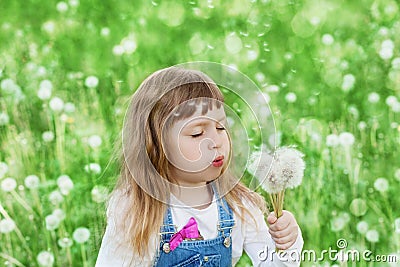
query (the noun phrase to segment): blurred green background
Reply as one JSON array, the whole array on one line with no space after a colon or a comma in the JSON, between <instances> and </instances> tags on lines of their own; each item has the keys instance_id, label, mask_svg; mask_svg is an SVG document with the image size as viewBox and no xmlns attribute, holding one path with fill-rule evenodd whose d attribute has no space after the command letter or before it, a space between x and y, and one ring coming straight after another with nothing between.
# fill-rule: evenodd
<instances>
[{"instance_id":1,"label":"blurred green background","mask_svg":"<svg viewBox=\"0 0 400 267\"><path fill-rule=\"evenodd\" d=\"M248 75L269 98L278 131L276 137L280 145L295 145L304 153L307 166L302 186L287 192L285 207L294 213L302 230L306 249L313 249L318 253L327 248L337 249L337 240L344 237L348 244L347 249L370 250L376 255L400 255L400 200L398 196L400 177L400 113L400 37L399 2L391 0L322 1L268 0L199 1L145 1L71 0L63 2L31 0L22 1L0 0L0 7L0 220L0 266L94 266L105 225L105 200L117 177L116 164L110 160L116 139L121 129L128 99L146 76L158 69L189 61L211 61L229 65ZM322 262L305 261L301 266L398 266L399 263L355 262L326 257ZM237 266L251 266L248 257L244 255ZM234 99L229 99L229 105L241 109Z\"/></svg>"}]
</instances>

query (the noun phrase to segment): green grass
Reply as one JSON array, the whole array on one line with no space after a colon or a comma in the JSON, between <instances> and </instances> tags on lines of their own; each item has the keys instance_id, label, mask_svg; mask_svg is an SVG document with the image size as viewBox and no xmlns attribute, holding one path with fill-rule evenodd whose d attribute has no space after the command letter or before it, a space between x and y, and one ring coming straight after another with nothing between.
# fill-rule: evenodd
<instances>
[{"instance_id":1,"label":"green grass","mask_svg":"<svg viewBox=\"0 0 400 267\"><path fill-rule=\"evenodd\" d=\"M0 220L9 216L17 226L11 233L0 233L0 266L38 266L37 255L42 251L50 251L55 257L54 266L94 266L105 225L105 202L94 202L91 191L97 184L111 189L117 176L115 163L108 165L121 128L128 99L144 78L157 69L188 61L209 61L233 65L256 82L261 89L268 94L277 129L281 134L280 145L295 145L304 153L307 166L302 186L286 193L285 208L294 213L302 230L306 249L321 251L330 247L335 249L338 238L346 238L349 248L370 249L375 256L400 252L400 226L395 227L395 220L400 217L398 192L400 180L399 146L400 142L399 110L400 90L400 26L398 2L389 0L325 1L158 1L69 1L65 12L57 12L57 1L0 1L0 83L0 161L8 165L8 171L0 176L0 183L10 176L17 181L17 187L11 192L0 191ZM64 174L70 175L74 188L55 206L49 199L50 192L58 190L57 179ZM91 234L89 240L81 245L74 241L68 249L56 243L63 238L70 238L77 227L87 227ZM326 141L327 135L351 132L355 139L353 145L329 147ZM65 218L54 231L46 230L45 218L58 208L64 210ZM74 111L63 110L55 113L49 106L49 100L55 96L76 106ZM138 45L132 53L119 55L113 53L125 38L130 38ZM356 228L360 221L367 221L369 229L379 232L379 241L373 242ZM40 82L47 79L53 86L50 99L43 100L38 97ZM24 185L24 178L31 174L39 176L40 186L33 191ZM357 197L365 202L367 211L359 213L349 206ZM374 184L378 177L386 177L389 187L381 193ZM101 136L102 144L94 149L86 142L91 135ZM244 110L244 103L229 95L226 100L228 105ZM85 165L95 162L101 166L101 173L86 172ZM98 85L92 89L85 85L85 79L92 75L99 79ZM386 264L362 261L347 266L382 266ZM45 142L41 135L48 130L55 134L53 140ZM295 92L297 99L293 104L284 99L288 92ZM341 263L326 259L318 265L329 266ZM244 255L238 266L251 265L250 260ZM391 107L385 102L390 95L398 101ZM355 84L342 85L353 74ZM233 39L239 48L237 53L232 53ZM278 86L278 92L268 91L272 84ZM372 101L374 91L380 96L377 102ZM257 134L250 130L252 139L258 140ZM226 38L233 33L240 39ZM313 266L311 262L303 262L303 266Z\"/></svg>"}]
</instances>

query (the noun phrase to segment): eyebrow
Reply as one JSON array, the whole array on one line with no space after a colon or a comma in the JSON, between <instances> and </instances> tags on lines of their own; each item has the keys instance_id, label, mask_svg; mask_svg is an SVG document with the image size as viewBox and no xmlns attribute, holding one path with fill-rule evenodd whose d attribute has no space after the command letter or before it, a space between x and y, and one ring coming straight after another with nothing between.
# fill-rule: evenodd
<instances>
[{"instance_id":1,"label":"eyebrow","mask_svg":"<svg viewBox=\"0 0 400 267\"><path fill-rule=\"evenodd\" d=\"M209 121L212 120L213 122L217 121L216 122L222 123L221 122L226 120L226 118L224 117L217 120L214 120L210 118L210 119L204 118L200 119L203 121L198 122L194 122L197 120L188 123L185 127L185 128L187 127L191 127L202 126L206 125L211 122Z\"/></svg>"}]
</instances>

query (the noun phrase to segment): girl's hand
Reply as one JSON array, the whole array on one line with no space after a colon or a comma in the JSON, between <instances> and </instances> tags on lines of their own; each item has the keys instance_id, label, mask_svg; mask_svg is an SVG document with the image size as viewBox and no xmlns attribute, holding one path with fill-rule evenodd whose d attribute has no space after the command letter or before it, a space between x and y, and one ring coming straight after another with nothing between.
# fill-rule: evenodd
<instances>
[{"instance_id":1,"label":"girl's hand","mask_svg":"<svg viewBox=\"0 0 400 267\"><path fill-rule=\"evenodd\" d=\"M271 212L267 218L267 222L269 223L269 233L271 234L272 238L275 242L277 249L281 250L285 250L292 246L295 242L297 238L298 234L298 225L292 213L288 212L290 211L283 210L283 215L277 219L274 212Z\"/></svg>"}]
</instances>

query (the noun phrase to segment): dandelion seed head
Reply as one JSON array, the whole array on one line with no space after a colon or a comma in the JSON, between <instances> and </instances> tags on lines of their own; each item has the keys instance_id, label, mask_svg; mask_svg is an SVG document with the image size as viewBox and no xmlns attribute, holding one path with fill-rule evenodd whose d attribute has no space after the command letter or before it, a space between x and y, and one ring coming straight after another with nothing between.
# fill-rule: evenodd
<instances>
[{"instance_id":1,"label":"dandelion seed head","mask_svg":"<svg viewBox=\"0 0 400 267\"><path fill-rule=\"evenodd\" d=\"M6 173L7 173L9 169L7 164L4 162L0 162L0 179L2 179Z\"/></svg>"},{"instance_id":2,"label":"dandelion seed head","mask_svg":"<svg viewBox=\"0 0 400 267\"><path fill-rule=\"evenodd\" d=\"M66 216L65 212L61 209L54 209L52 213L52 215L56 216L59 220L60 222L64 220L66 217Z\"/></svg>"},{"instance_id":3,"label":"dandelion seed head","mask_svg":"<svg viewBox=\"0 0 400 267\"><path fill-rule=\"evenodd\" d=\"M100 136L96 135L93 135L88 138L88 142L89 146L93 149L97 148L102 144L102 140Z\"/></svg>"},{"instance_id":4,"label":"dandelion seed head","mask_svg":"<svg viewBox=\"0 0 400 267\"><path fill-rule=\"evenodd\" d=\"M3 93L7 95L11 95L16 93L17 92L21 90L18 84L15 83L15 81L9 78L2 80L0 84L0 88L1 88Z\"/></svg>"},{"instance_id":5,"label":"dandelion seed head","mask_svg":"<svg viewBox=\"0 0 400 267\"><path fill-rule=\"evenodd\" d=\"M43 267L52 267L54 263L54 256L51 252L45 251L41 251L37 256L37 260L40 266Z\"/></svg>"},{"instance_id":6,"label":"dandelion seed head","mask_svg":"<svg viewBox=\"0 0 400 267\"><path fill-rule=\"evenodd\" d=\"M344 92L347 92L353 89L354 85L356 80L354 75L352 74L347 74L343 76L343 81L341 87Z\"/></svg>"},{"instance_id":7,"label":"dandelion seed head","mask_svg":"<svg viewBox=\"0 0 400 267\"><path fill-rule=\"evenodd\" d=\"M400 68L400 57L397 57L393 59L391 63L392 68L396 70L399 70Z\"/></svg>"},{"instance_id":8,"label":"dandelion seed head","mask_svg":"<svg viewBox=\"0 0 400 267\"><path fill-rule=\"evenodd\" d=\"M396 101L391 107L392 111L396 113L399 113L400 111L400 102Z\"/></svg>"},{"instance_id":9,"label":"dandelion seed head","mask_svg":"<svg viewBox=\"0 0 400 267\"><path fill-rule=\"evenodd\" d=\"M48 34L52 34L54 33L56 29L56 25L54 21L48 21L44 23L43 23L42 27L43 31L44 31Z\"/></svg>"},{"instance_id":10,"label":"dandelion seed head","mask_svg":"<svg viewBox=\"0 0 400 267\"><path fill-rule=\"evenodd\" d=\"M225 38L224 42L226 50L231 54L236 54L242 50L243 46L242 40L241 39L235 32L228 34Z\"/></svg>"},{"instance_id":11,"label":"dandelion seed head","mask_svg":"<svg viewBox=\"0 0 400 267\"><path fill-rule=\"evenodd\" d=\"M58 228L61 221L59 219L56 215L52 214L51 214L45 217L46 230L52 231Z\"/></svg>"},{"instance_id":12,"label":"dandelion seed head","mask_svg":"<svg viewBox=\"0 0 400 267\"><path fill-rule=\"evenodd\" d=\"M124 54L124 49L122 45L116 45L114 46L112 51L115 56L120 56Z\"/></svg>"},{"instance_id":13,"label":"dandelion seed head","mask_svg":"<svg viewBox=\"0 0 400 267\"><path fill-rule=\"evenodd\" d=\"M66 2L60 1L62 2L58 2L56 6L57 11L61 13L65 13L68 9L68 4Z\"/></svg>"},{"instance_id":14,"label":"dandelion seed head","mask_svg":"<svg viewBox=\"0 0 400 267\"><path fill-rule=\"evenodd\" d=\"M386 192L389 188L389 183L387 179L382 177L378 178L377 178L374 183L374 188L378 191L382 193Z\"/></svg>"},{"instance_id":15,"label":"dandelion seed head","mask_svg":"<svg viewBox=\"0 0 400 267\"><path fill-rule=\"evenodd\" d=\"M371 229L366 232L365 236L368 241L372 243L377 243L379 240L379 232L377 230Z\"/></svg>"},{"instance_id":16,"label":"dandelion seed head","mask_svg":"<svg viewBox=\"0 0 400 267\"><path fill-rule=\"evenodd\" d=\"M72 246L73 244L73 240L67 237L65 237L60 239L59 239L57 243L58 243L58 245L62 248L68 248Z\"/></svg>"},{"instance_id":17,"label":"dandelion seed head","mask_svg":"<svg viewBox=\"0 0 400 267\"><path fill-rule=\"evenodd\" d=\"M365 214L367 210L367 205L366 201L360 198L357 198L353 199L350 205L350 212L355 216L359 217L365 215Z\"/></svg>"},{"instance_id":18,"label":"dandelion seed head","mask_svg":"<svg viewBox=\"0 0 400 267\"><path fill-rule=\"evenodd\" d=\"M394 175L395 179L398 181L400 181L400 168L399 168L395 170Z\"/></svg>"},{"instance_id":19,"label":"dandelion seed head","mask_svg":"<svg viewBox=\"0 0 400 267\"><path fill-rule=\"evenodd\" d=\"M17 183L15 179L10 177L9 177L2 180L1 185L1 189L5 192L9 192L13 191L17 187Z\"/></svg>"},{"instance_id":20,"label":"dandelion seed head","mask_svg":"<svg viewBox=\"0 0 400 267\"><path fill-rule=\"evenodd\" d=\"M396 233L399 234L400 234L400 218L396 218L394 221L394 228Z\"/></svg>"},{"instance_id":21,"label":"dandelion seed head","mask_svg":"<svg viewBox=\"0 0 400 267\"><path fill-rule=\"evenodd\" d=\"M84 170L88 173L92 173L97 174L101 173L101 166L97 163L92 163L88 164L84 166Z\"/></svg>"},{"instance_id":22,"label":"dandelion seed head","mask_svg":"<svg viewBox=\"0 0 400 267\"><path fill-rule=\"evenodd\" d=\"M285 185L285 188L295 188L301 184L304 173L305 167L305 163L303 159L304 154L297 150L292 148L282 147L284 148L278 148L275 152L275 156L277 159L277 166L278 164L281 171L281 177L284 181Z\"/></svg>"},{"instance_id":23,"label":"dandelion seed head","mask_svg":"<svg viewBox=\"0 0 400 267\"><path fill-rule=\"evenodd\" d=\"M352 133L348 132L344 132L339 135L339 143L343 146L345 147L353 145L355 141L354 135Z\"/></svg>"},{"instance_id":24,"label":"dandelion seed head","mask_svg":"<svg viewBox=\"0 0 400 267\"><path fill-rule=\"evenodd\" d=\"M73 103L69 102L65 103L64 107L64 111L67 113L73 113L75 110L75 105Z\"/></svg>"},{"instance_id":25,"label":"dandelion seed head","mask_svg":"<svg viewBox=\"0 0 400 267\"><path fill-rule=\"evenodd\" d=\"M9 118L8 114L4 112L0 112L0 126L3 126L8 124L9 122Z\"/></svg>"},{"instance_id":26,"label":"dandelion seed head","mask_svg":"<svg viewBox=\"0 0 400 267\"><path fill-rule=\"evenodd\" d=\"M265 87L265 91L273 93L274 92L278 92L280 89L281 88L277 85L269 85Z\"/></svg>"},{"instance_id":27,"label":"dandelion seed head","mask_svg":"<svg viewBox=\"0 0 400 267\"><path fill-rule=\"evenodd\" d=\"M106 201L108 197L108 193L109 193L107 188L103 186L97 185L92 189L91 193L92 199L92 200L97 203L102 203Z\"/></svg>"},{"instance_id":28,"label":"dandelion seed head","mask_svg":"<svg viewBox=\"0 0 400 267\"><path fill-rule=\"evenodd\" d=\"M331 230L334 232L338 232L342 230L346 226L346 222L345 219L339 216L340 217L336 217L331 220Z\"/></svg>"},{"instance_id":29,"label":"dandelion seed head","mask_svg":"<svg viewBox=\"0 0 400 267\"><path fill-rule=\"evenodd\" d=\"M359 233L365 235L368 230L369 226L367 222L365 221L361 221L357 223L356 228Z\"/></svg>"},{"instance_id":30,"label":"dandelion seed head","mask_svg":"<svg viewBox=\"0 0 400 267\"><path fill-rule=\"evenodd\" d=\"M15 222L11 219L10 218L7 218L0 220L0 233L6 234L11 232L15 230L16 226Z\"/></svg>"},{"instance_id":31,"label":"dandelion seed head","mask_svg":"<svg viewBox=\"0 0 400 267\"><path fill-rule=\"evenodd\" d=\"M124 54L125 53L129 55L133 53L137 48L137 45L136 41L131 37L126 38L122 39L121 44L124 50Z\"/></svg>"},{"instance_id":32,"label":"dandelion seed head","mask_svg":"<svg viewBox=\"0 0 400 267\"><path fill-rule=\"evenodd\" d=\"M391 95L392 96L388 96L385 101L386 104L390 107L391 107L397 102L398 102L397 98L395 96Z\"/></svg>"},{"instance_id":33,"label":"dandelion seed head","mask_svg":"<svg viewBox=\"0 0 400 267\"><path fill-rule=\"evenodd\" d=\"M290 92L286 94L285 97L286 102L291 103L292 103L296 102L297 98L296 94L292 92Z\"/></svg>"},{"instance_id":34,"label":"dandelion seed head","mask_svg":"<svg viewBox=\"0 0 400 267\"><path fill-rule=\"evenodd\" d=\"M97 77L95 76L88 76L85 80L85 85L90 88L94 88L98 86L99 81Z\"/></svg>"},{"instance_id":35,"label":"dandelion seed head","mask_svg":"<svg viewBox=\"0 0 400 267\"><path fill-rule=\"evenodd\" d=\"M100 32L101 36L106 37L110 35L110 29L107 27L103 27Z\"/></svg>"},{"instance_id":36,"label":"dandelion seed head","mask_svg":"<svg viewBox=\"0 0 400 267\"><path fill-rule=\"evenodd\" d=\"M36 175L29 175L25 178L24 182L25 186L29 189L33 190L38 188L40 184L40 180L38 176Z\"/></svg>"},{"instance_id":37,"label":"dandelion seed head","mask_svg":"<svg viewBox=\"0 0 400 267\"><path fill-rule=\"evenodd\" d=\"M368 97L368 101L373 104L377 103L378 101L379 103L380 98L379 94L375 92L373 92L369 94Z\"/></svg>"},{"instance_id":38,"label":"dandelion seed head","mask_svg":"<svg viewBox=\"0 0 400 267\"><path fill-rule=\"evenodd\" d=\"M88 229L84 227L78 227L73 233L73 238L75 241L76 242L81 244L86 242L88 241L90 237L90 233L89 229Z\"/></svg>"},{"instance_id":39,"label":"dandelion seed head","mask_svg":"<svg viewBox=\"0 0 400 267\"><path fill-rule=\"evenodd\" d=\"M52 204L56 206L57 205L61 204L63 202L64 198L62 194L57 190L53 191L49 194L49 200Z\"/></svg>"},{"instance_id":40,"label":"dandelion seed head","mask_svg":"<svg viewBox=\"0 0 400 267\"><path fill-rule=\"evenodd\" d=\"M57 184L60 190L61 194L66 195L68 195L71 190L72 190L74 186L73 182L69 176L67 175L60 175L57 180Z\"/></svg>"},{"instance_id":41,"label":"dandelion seed head","mask_svg":"<svg viewBox=\"0 0 400 267\"><path fill-rule=\"evenodd\" d=\"M339 145L339 136L335 134L331 134L326 137L326 145L329 147L335 147Z\"/></svg>"},{"instance_id":42,"label":"dandelion seed head","mask_svg":"<svg viewBox=\"0 0 400 267\"><path fill-rule=\"evenodd\" d=\"M42 138L44 142L48 143L54 140L54 136L55 137L53 132L51 131L46 131L42 133Z\"/></svg>"},{"instance_id":43,"label":"dandelion seed head","mask_svg":"<svg viewBox=\"0 0 400 267\"><path fill-rule=\"evenodd\" d=\"M362 131L363 130L365 130L367 126L366 122L362 121L360 121L357 126L358 126L358 129Z\"/></svg>"},{"instance_id":44,"label":"dandelion seed head","mask_svg":"<svg viewBox=\"0 0 400 267\"><path fill-rule=\"evenodd\" d=\"M69 0L68 2L71 7L75 7L79 6L80 2L79 4L79 0Z\"/></svg>"},{"instance_id":45,"label":"dandelion seed head","mask_svg":"<svg viewBox=\"0 0 400 267\"><path fill-rule=\"evenodd\" d=\"M50 109L54 111L55 112L59 112L63 110L64 106L64 102L61 98L57 97L54 97L50 100L49 105Z\"/></svg>"},{"instance_id":46,"label":"dandelion seed head","mask_svg":"<svg viewBox=\"0 0 400 267\"><path fill-rule=\"evenodd\" d=\"M322 37L322 42L323 44L328 46L333 44L334 43L334 39L332 35L330 34L324 34Z\"/></svg>"}]
</instances>

